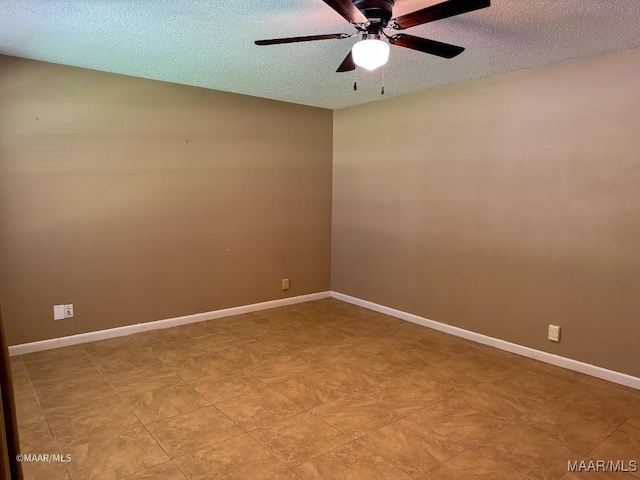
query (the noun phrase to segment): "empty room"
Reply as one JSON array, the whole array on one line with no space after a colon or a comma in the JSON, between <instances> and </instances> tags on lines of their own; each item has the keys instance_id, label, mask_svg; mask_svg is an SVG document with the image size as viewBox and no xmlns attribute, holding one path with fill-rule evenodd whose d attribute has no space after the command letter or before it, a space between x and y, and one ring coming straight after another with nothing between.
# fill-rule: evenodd
<instances>
[{"instance_id":1,"label":"empty room","mask_svg":"<svg viewBox=\"0 0 640 480\"><path fill-rule=\"evenodd\" d=\"M640 5L637 0L598 1L424 0L70 1L5 0L0 13L0 480L631 480L640 478Z\"/></svg>"}]
</instances>

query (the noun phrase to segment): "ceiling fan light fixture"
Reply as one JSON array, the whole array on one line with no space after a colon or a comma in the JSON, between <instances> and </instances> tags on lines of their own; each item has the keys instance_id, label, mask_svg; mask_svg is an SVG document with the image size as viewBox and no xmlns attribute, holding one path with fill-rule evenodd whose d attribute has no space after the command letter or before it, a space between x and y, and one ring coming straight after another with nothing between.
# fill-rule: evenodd
<instances>
[{"instance_id":1,"label":"ceiling fan light fixture","mask_svg":"<svg viewBox=\"0 0 640 480\"><path fill-rule=\"evenodd\" d=\"M355 44L352 48L352 53L354 64L371 71L384 65L388 62L390 48L389 44L379 39L364 39Z\"/></svg>"}]
</instances>

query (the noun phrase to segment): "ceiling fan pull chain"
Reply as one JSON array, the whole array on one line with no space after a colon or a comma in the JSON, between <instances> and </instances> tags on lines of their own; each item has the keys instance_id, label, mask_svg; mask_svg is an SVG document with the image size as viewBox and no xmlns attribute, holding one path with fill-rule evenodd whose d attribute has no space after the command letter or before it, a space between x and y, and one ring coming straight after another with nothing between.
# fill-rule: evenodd
<instances>
[{"instance_id":1,"label":"ceiling fan pull chain","mask_svg":"<svg viewBox=\"0 0 640 480\"><path fill-rule=\"evenodd\" d=\"M384 85L386 65L382 67L381 76L381 95L383 95L385 94L385 90Z\"/></svg>"},{"instance_id":2,"label":"ceiling fan pull chain","mask_svg":"<svg viewBox=\"0 0 640 480\"><path fill-rule=\"evenodd\" d=\"M354 91L357 91L357 82L354 81L354 83L353 87Z\"/></svg>"}]
</instances>

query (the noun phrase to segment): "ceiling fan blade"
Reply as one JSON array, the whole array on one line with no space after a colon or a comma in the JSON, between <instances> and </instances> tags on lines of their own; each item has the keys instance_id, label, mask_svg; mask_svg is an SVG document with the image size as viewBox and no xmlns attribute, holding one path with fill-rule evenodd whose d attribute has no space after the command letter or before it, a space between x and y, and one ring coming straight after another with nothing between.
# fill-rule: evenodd
<instances>
[{"instance_id":1,"label":"ceiling fan blade","mask_svg":"<svg viewBox=\"0 0 640 480\"><path fill-rule=\"evenodd\" d=\"M368 21L368 20L364 15L352 2L352 0L322 0L344 18L348 21L352 23L364 23Z\"/></svg>"},{"instance_id":2,"label":"ceiling fan blade","mask_svg":"<svg viewBox=\"0 0 640 480\"><path fill-rule=\"evenodd\" d=\"M335 72L345 72L355 70L356 66L351 52L350 50L348 54L342 63Z\"/></svg>"},{"instance_id":3,"label":"ceiling fan blade","mask_svg":"<svg viewBox=\"0 0 640 480\"><path fill-rule=\"evenodd\" d=\"M402 34L398 34L388 38L391 44L412 49L445 58L452 58L458 55L464 51L464 48L457 46L436 41L410 35Z\"/></svg>"},{"instance_id":4,"label":"ceiling fan blade","mask_svg":"<svg viewBox=\"0 0 640 480\"><path fill-rule=\"evenodd\" d=\"M404 29L418 25L458 15L480 9L485 8L490 6L490 0L450 0L404 15L398 17L392 20L394 29Z\"/></svg>"},{"instance_id":5,"label":"ceiling fan blade","mask_svg":"<svg viewBox=\"0 0 640 480\"><path fill-rule=\"evenodd\" d=\"M305 36L297 37L281 38L277 39L261 40L255 41L255 45L269 45L302 42L314 41L318 40L339 39L346 38L350 36L347 34L326 34L322 35Z\"/></svg>"}]
</instances>

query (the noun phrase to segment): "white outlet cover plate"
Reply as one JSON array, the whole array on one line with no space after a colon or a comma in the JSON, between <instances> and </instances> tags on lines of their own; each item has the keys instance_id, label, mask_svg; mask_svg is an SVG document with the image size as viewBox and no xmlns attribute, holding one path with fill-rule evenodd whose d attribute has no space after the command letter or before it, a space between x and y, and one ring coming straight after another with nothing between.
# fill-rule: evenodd
<instances>
[{"instance_id":1,"label":"white outlet cover plate","mask_svg":"<svg viewBox=\"0 0 640 480\"><path fill-rule=\"evenodd\" d=\"M63 305L56 305L53 307L54 315L54 320L61 320L65 318L65 306Z\"/></svg>"},{"instance_id":2,"label":"white outlet cover plate","mask_svg":"<svg viewBox=\"0 0 640 480\"><path fill-rule=\"evenodd\" d=\"M549 325L548 330L548 339L555 342L559 342L560 340L560 333L561 327L559 326L553 325Z\"/></svg>"},{"instance_id":3,"label":"white outlet cover plate","mask_svg":"<svg viewBox=\"0 0 640 480\"><path fill-rule=\"evenodd\" d=\"M73 304L68 304L64 306L64 318L69 318L73 317Z\"/></svg>"}]
</instances>

